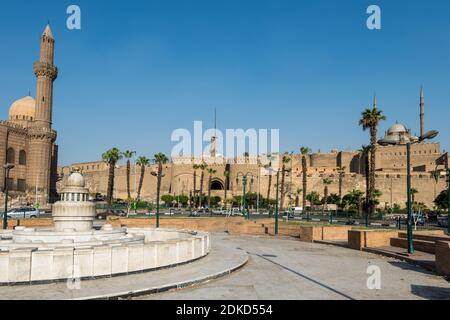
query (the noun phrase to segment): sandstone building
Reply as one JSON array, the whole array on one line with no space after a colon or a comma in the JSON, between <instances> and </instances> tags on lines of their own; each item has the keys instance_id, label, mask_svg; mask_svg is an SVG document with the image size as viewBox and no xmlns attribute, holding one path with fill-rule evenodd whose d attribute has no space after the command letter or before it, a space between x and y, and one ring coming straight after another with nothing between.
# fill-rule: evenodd
<instances>
[{"instance_id":1,"label":"sandstone building","mask_svg":"<svg viewBox=\"0 0 450 320\"><path fill-rule=\"evenodd\" d=\"M16 166L11 170L9 180L5 182L5 173L2 167L0 171L0 179L3 191L7 182L12 195L20 197L25 202L44 205L56 199L57 159L58 148L55 143L57 134L52 128L53 83L58 74L58 70L54 64L54 49L55 41L50 26L47 25L40 39L40 60L34 64L34 72L37 78L36 99L33 99L30 95L16 101L11 106L9 110L9 119L5 121L0 121L0 160L3 164L11 163Z\"/></svg>"},{"instance_id":2,"label":"sandstone building","mask_svg":"<svg viewBox=\"0 0 450 320\"><path fill-rule=\"evenodd\" d=\"M162 194L189 195L193 191L194 171L196 171L196 191L200 190L200 170L194 170L192 165L204 162L216 170L212 180L212 195L218 195L223 199L226 190L229 198L243 193L242 174L250 173L247 188L247 192L258 192L266 198L268 191L269 171L264 168L270 161L264 154L258 157L239 157L231 159L224 159L216 155L212 142L210 154L202 157L176 157L164 166L165 175L162 180ZM343 151L333 150L327 153L316 152L308 155L308 192L316 191L323 196L324 187L323 178L330 178L333 182L329 187L329 193L339 194L339 168L343 168L342 185L342 194L344 195L354 189L365 191L366 158L359 151ZM448 154L442 151L439 143L422 142L411 146L412 186L418 191L414 200L425 203L430 209L434 206L433 201L439 192L446 188L443 157L448 159ZM405 208L406 198L406 146L378 146L376 153L376 188L382 192L380 207L390 207L397 204ZM106 194L108 175L108 165L103 161L72 164L81 168L88 182L91 192ZM302 188L302 176L301 155L295 153L286 167L292 170L286 176L285 206L293 204L298 190ZM146 169L141 199L154 202L156 198L156 179L150 172L155 171L157 166L153 165ZM126 200L126 165L120 165L116 171L115 192L114 197ZM413 139L411 131L401 124L395 123L385 133L386 138L402 137L402 139ZM133 196L139 180L140 166L131 166L131 192ZM421 132L424 132L424 99L422 91L420 97L420 120ZM270 197L275 198L276 178L272 176L270 190ZM271 163L274 168L281 168L281 157L277 156ZM205 171L203 190L207 193L208 175ZM58 168L61 173L69 174L70 166ZM436 180L431 173L441 172ZM225 176L224 171L230 171L229 177Z\"/></svg>"}]
</instances>

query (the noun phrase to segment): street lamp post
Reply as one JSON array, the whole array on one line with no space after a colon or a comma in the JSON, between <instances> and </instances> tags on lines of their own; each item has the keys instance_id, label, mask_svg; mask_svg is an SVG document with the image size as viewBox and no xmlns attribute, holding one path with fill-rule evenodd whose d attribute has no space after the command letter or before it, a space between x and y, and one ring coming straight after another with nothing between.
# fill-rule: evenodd
<instances>
[{"instance_id":1,"label":"street lamp post","mask_svg":"<svg viewBox=\"0 0 450 320\"><path fill-rule=\"evenodd\" d=\"M166 175L160 172L151 172L152 175L156 177L157 177L157 190L156 209L156 228L159 228L160 222L159 224L160 212L160 197L161 179Z\"/></svg>"},{"instance_id":2,"label":"street lamp post","mask_svg":"<svg viewBox=\"0 0 450 320\"><path fill-rule=\"evenodd\" d=\"M393 145L406 145L407 153L407 232L408 250L408 254L414 254L413 235L413 231L412 226L413 222L412 211L411 186L411 153L410 155L411 148L411 144L416 143L422 142L422 141L435 138L439 133L439 132L435 130L431 130L419 137L412 141L404 141L404 139L393 140L387 139L382 139L377 142L382 146Z\"/></svg>"},{"instance_id":3,"label":"street lamp post","mask_svg":"<svg viewBox=\"0 0 450 320\"><path fill-rule=\"evenodd\" d=\"M278 213L279 207L278 209L279 202L278 204L279 188L279 175L280 171L278 168L277 172L276 185L276 198L275 215L275 235L278 235Z\"/></svg>"},{"instance_id":4,"label":"street lamp post","mask_svg":"<svg viewBox=\"0 0 450 320\"><path fill-rule=\"evenodd\" d=\"M242 203L244 217L246 214L246 219L249 220L250 218L250 213L248 209L246 211L246 189L248 176L249 176L253 178L254 177L252 173L250 172L246 172L248 173L244 174L241 172L239 172L236 176L236 182L238 182L238 179L241 175L242 177L243 188Z\"/></svg>"},{"instance_id":5,"label":"street lamp post","mask_svg":"<svg viewBox=\"0 0 450 320\"><path fill-rule=\"evenodd\" d=\"M8 198L9 184L9 174L11 169L14 168L14 165L10 163L8 163L4 165L5 177L5 209L3 217L3 229L7 229L7 222L8 224L7 217Z\"/></svg>"}]
</instances>

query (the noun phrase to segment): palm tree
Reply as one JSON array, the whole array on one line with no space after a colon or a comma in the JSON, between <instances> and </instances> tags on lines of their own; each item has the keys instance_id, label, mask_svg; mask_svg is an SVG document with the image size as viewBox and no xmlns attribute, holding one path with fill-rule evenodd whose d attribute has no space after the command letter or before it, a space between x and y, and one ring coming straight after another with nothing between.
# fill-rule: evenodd
<instances>
[{"instance_id":1,"label":"palm tree","mask_svg":"<svg viewBox=\"0 0 450 320\"><path fill-rule=\"evenodd\" d=\"M280 192L281 196L280 203L280 211L284 210L283 209L285 194L285 174L290 170L286 168L286 164L290 162L291 160L291 158L288 153L285 153L282 158L282 169L281 174L282 172L281 183L281 188Z\"/></svg>"},{"instance_id":2,"label":"palm tree","mask_svg":"<svg viewBox=\"0 0 450 320\"><path fill-rule=\"evenodd\" d=\"M324 178L322 181L324 185L324 197L323 214L326 207L327 209L328 193L328 184L329 186L332 182L332 180L328 178Z\"/></svg>"},{"instance_id":3,"label":"palm tree","mask_svg":"<svg viewBox=\"0 0 450 320\"><path fill-rule=\"evenodd\" d=\"M202 200L203 188L204 176L204 172L207 168L207 164L204 162L199 165L198 166L198 167L201 171L200 185L199 196L199 209L202 205Z\"/></svg>"},{"instance_id":4,"label":"palm tree","mask_svg":"<svg viewBox=\"0 0 450 320\"><path fill-rule=\"evenodd\" d=\"M369 171L370 173L370 168L369 155L371 150L371 146L362 145L360 149L358 151L365 160L365 171L366 189L365 206L367 211L369 206L368 204L369 198L369 184L370 176Z\"/></svg>"},{"instance_id":5,"label":"palm tree","mask_svg":"<svg viewBox=\"0 0 450 320\"><path fill-rule=\"evenodd\" d=\"M299 207L299 196L302 191L302 189L298 188L296 190L296 194L295 203L296 207Z\"/></svg>"},{"instance_id":6,"label":"palm tree","mask_svg":"<svg viewBox=\"0 0 450 320\"><path fill-rule=\"evenodd\" d=\"M157 213L159 213L160 189L161 191L161 182L163 175L163 164L167 163L168 159L165 154L161 153L158 153L154 155L154 160L153 160L158 166L156 175L157 177L157 200L156 198L157 204ZM157 215L157 227L159 227L159 215Z\"/></svg>"},{"instance_id":7,"label":"palm tree","mask_svg":"<svg viewBox=\"0 0 450 320\"><path fill-rule=\"evenodd\" d=\"M121 153L118 148L115 148L115 147L108 150L102 154L102 159L109 164L108 186L107 187L107 200L108 206L111 206L112 202L114 186L115 171L115 167L117 163L122 157Z\"/></svg>"},{"instance_id":8,"label":"palm tree","mask_svg":"<svg viewBox=\"0 0 450 320\"><path fill-rule=\"evenodd\" d=\"M306 157L311 153L311 149L307 147L302 147L300 148L300 152L302 156L302 187L303 191L302 200L302 206L303 206L302 210L304 211L306 209L307 181L307 161Z\"/></svg>"},{"instance_id":9,"label":"palm tree","mask_svg":"<svg viewBox=\"0 0 450 320\"><path fill-rule=\"evenodd\" d=\"M224 191L224 199L225 211L227 208L227 203L226 205L227 197L227 183L229 179L230 175L230 171L229 170L225 170L224 173L225 182Z\"/></svg>"},{"instance_id":10,"label":"palm tree","mask_svg":"<svg viewBox=\"0 0 450 320\"><path fill-rule=\"evenodd\" d=\"M264 166L265 169L268 170L269 170L268 182L267 197L267 204L269 204L271 190L272 180L272 160L274 160L274 157L271 155L270 155L266 157L269 161L269 164Z\"/></svg>"},{"instance_id":11,"label":"palm tree","mask_svg":"<svg viewBox=\"0 0 450 320\"><path fill-rule=\"evenodd\" d=\"M338 175L339 179L338 183L339 191L339 199L341 202L342 198L342 189L343 179L345 175L346 166L341 166L337 168L337 169L339 176Z\"/></svg>"},{"instance_id":12,"label":"palm tree","mask_svg":"<svg viewBox=\"0 0 450 320\"><path fill-rule=\"evenodd\" d=\"M197 174L196 170L199 169L199 165L195 164L193 164L193 166L192 166L194 171L193 174L193 190L194 200L195 204L194 202L194 208L196 205L196 200L195 202L196 196L196 188Z\"/></svg>"},{"instance_id":13,"label":"palm tree","mask_svg":"<svg viewBox=\"0 0 450 320\"><path fill-rule=\"evenodd\" d=\"M370 130L370 143L371 149L370 156L369 193L368 191L369 199L368 203L369 205L369 214L373 214L374 208L373 198L373 194L375 190L375 162L376 158L377 134L378 126L381 121L386 120L386 118L382 111L376 108L376 97L375 95L374 100L373 109L367 108L362 114L359 123L362 127L364 131L368 129Z\"/></svg>"},{"instance_id":14,"label":"palm tree","mask_svg":"<svg viewBox=\"0 0 450 320\"><path fill-rule=\"evenodd\" d=\"M211 205L211 193L212 175L215 174L217 171L215 169L211 168L207 168L207 171L209 175L208 182L208 208L210 211L212 216Z\"/></svg>"},{"instance_id":15,"label":"palm tree","mask_svg":"<svg viewBox=\"0 0 450 320\"><path fill-rule=\"evenodd\" d=\"M143 184L145 173L146 165L147 167L150 163L150 159L144 156L141 156L137 159L136 164L139 165L141 170L140 173L139 183L137 193L137 197L136 201L139 202L140 200L141 192Z\"/></svg>"},{"instance_id":16,"label":"palm tree","mask_svg":"<svg viewBox=\"0 0 450 320\"><path fill-rule=\"evenodd\" d=\"M130 202L131 202L130 183L131 164L131 163L130 159L133 157L136 152L134 151L127 150L121 153L123 158L125 158L127 161L126 166L126 170L127 188L127 201Z\"/></svg>"}]
</instances>

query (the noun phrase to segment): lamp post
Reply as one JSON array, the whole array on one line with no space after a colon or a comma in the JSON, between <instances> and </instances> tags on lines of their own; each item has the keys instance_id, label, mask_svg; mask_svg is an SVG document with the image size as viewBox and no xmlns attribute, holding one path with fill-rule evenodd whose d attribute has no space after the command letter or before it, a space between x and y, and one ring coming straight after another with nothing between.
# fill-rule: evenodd
<instances>
[{"instance_id":1,"label":"lamp post","mask_svg":"<svg viewBox=\"0 0 450 320\"><path fill-rule=\"evenodd\" d=\"M439 133L439 132L435 130L431 130L419 137L418 139L405 141L402 135L399 140L383 139L379 140L378 143L383 146L392 145L406 145L407 153L407 232L408 250L408 254L414 254L413 235L413 227L412 229L413 221L412 210L411 187L411 157L410 153L411 149L411 144L418 143L422 142L422 141L435 138Z\"/></svg>"},{"instance_id":2,"label":"lamp post","mask_svg":"<svg viewBox=\"0 0 450 320\"><path fill-rule=\"evenodd\" d=\"M161 179L166 175L159 171L157 172L151 172L152 175L156 177L157 177L157 187L156 212L156 228L159 228L159 222L160 204L160 195Z\"/></svg>"},{"instance_id":3,"label":"lamp post","mask_svg":"<svg viewBox=\"0 0 450 320\"><path fill-rule=\"evenodd\" d=\"M237 181L239 177L242 176L243 188L242 204L243 210L243 214L245 215L246 213L246 219L249 220L250 218L250 214L248 208L246 211L246 189L248 176L254 178L253 174L250 172L246 172L248 173L244 174L241 172L240 172L236 175Z\"/></svg>"},{"instance_id":4,"label":"lamp post","mask_svg":"<svg viewBox=\"0 0 450 320\"><path fill-rule=\"evenodd\" d=\"M3 229L7 229L7 211L8 203L9 179L10 170L13 168L14 168L14 164L8 163L4 165L5 177L5 209L3 217Z\"/></svg>"},{"instance_id":5,"label":"lamp post","mask_svg":"<svg viewBox=\"0 0 450 320\"><path fill-rule=\"evenodd\" d=\"M276 181L276 198L275 215L275 235L278 235L278 205L279 187L279 175L280 171L278 168L277 172Z\"/></svg>"}]
</instances>

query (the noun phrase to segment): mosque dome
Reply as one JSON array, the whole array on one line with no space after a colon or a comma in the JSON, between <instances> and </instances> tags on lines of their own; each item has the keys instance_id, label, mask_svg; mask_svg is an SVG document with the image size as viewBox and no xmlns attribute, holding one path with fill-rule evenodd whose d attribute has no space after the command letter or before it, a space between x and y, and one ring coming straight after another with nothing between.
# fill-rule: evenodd
<instances>
[{"instance_id":1,"label":"mosque dome","mask_svg":"<svg viewBox=\"0 0 450 320\"><path fill-rule=\"evenodd\" d=\"M397 123L393 125L387 130L388 134L397 134L406 133L408 132L405 126L399 123Z\"/></svg>"},{"instance_id":2,"label":"mosque dome","mask_svg":"<svg viewBox=\"0 0 450 320\"><path fill-rule=\"evenodd\" d=\"M26 120L30 121L34 120L35 116L35 101L31 96L27 96L14 102L11 106L9 112L9 119L12 120Z\"/></svg>"},{"instance_id":3,"label":"mosque dome","mask_svg":"<svg viewBox=\"0 0 450 320\"><path fill-rule=\"evenodd\" d=\"M73 187L84 188L85 186L85 180L82 174L76 171L76 172L71 173L67 180L66 187L73 188Z\"/></svg>"}]
</instances>

